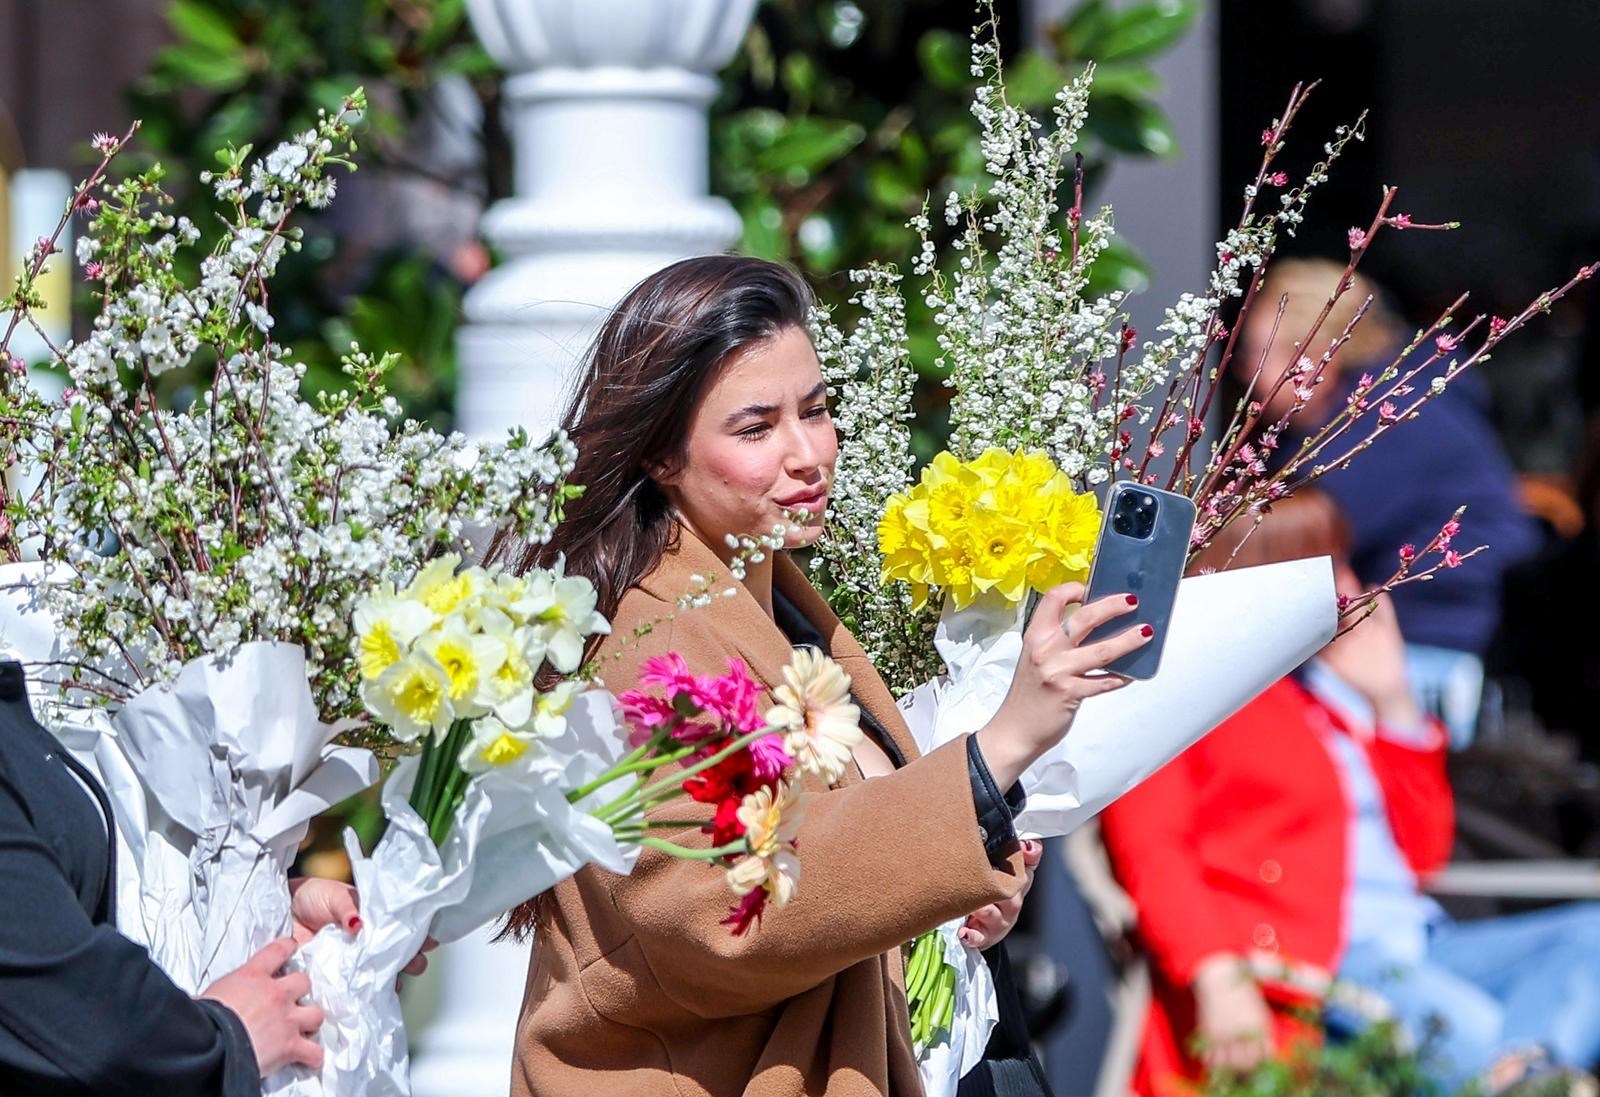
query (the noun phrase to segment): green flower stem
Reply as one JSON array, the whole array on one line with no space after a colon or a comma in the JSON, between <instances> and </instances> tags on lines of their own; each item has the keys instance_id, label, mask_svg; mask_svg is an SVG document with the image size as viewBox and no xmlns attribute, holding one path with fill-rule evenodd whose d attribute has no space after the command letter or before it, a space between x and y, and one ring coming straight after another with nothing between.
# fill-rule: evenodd
<instances>
[{"instance_id":1,"label":"green flower stem","mask_svg":"<svg viewBox=\"0 0 1600 1097\"><path fill-rule=\"evenodd\" d=\"M454 722L441 743L430 735L424 743L422 760L411 800L413 806L423 818L436 845L440 845L448 831L455 805L452 800L454 794L465 787L465 775L456 760L470 731L470 722L463 720ZM423 770L426 770L427 782L423 783Z\"/></svg>"},{"instance_id":2,"label":"green flower stem","mask_svg":"<svg viewBox=\"0 0 1600 1097\"><path fill-rule=\"evenodd\" d=\"M687 830L694 824L679 820L641 820L636 822L618 823L614 829L615 836L621 840L635 841L648 830Z\"/></svg>"},{"instance_id":3,"label":"green flower stem","mask_svg":"<svg viewBox=\"0 0 1600 1097\"><path fill-rule=\"evenodd\" d=\"M444 738L431 780L430 807L436 811L440 801L444 796L453 774L459 770L458 758L470 730L468 721L462 720L454 722Z\"/></svg>"},{"instance_id":4,"label":"green flower stem","mask_svg":"<svg viewBox=\"0 0 1600 1097\"><path fill-rule=\"evenodd\" d=\"M635 778L630 788L614 801L599 808L592 812L593 817L614 827L619 826L628 813L624 812L619 813L613 812L622 801L630 800L648 781L648 774L639 774Z\"/></svg>"},{"instance_id":5,"label":"green flower stem","mask_svg":"<svg viewBox=\"0 0 1600 1097\"><path fill-rule=\"evenodd\" d=\"M656 733L650 740L623 757L617 765L591 782L571 791L567 795L568 802L575 804L612 781L619 774L663 743L670 735L671 728L664 728Z\"/></svg>"},{"instance_id":6,"label":"green flower stem","mask_svg":"<svg viewBox=\"0 0 1600 1097\"><path fill-rule=\"evenodd\" d=\"M911 946L906 973L906 996L915 1051L919 1059L944 1036L948 1035L953 1015L955 981L956 971L944 961L944 946L938 930L933 930L918 936Z\"/></svg>"},{"instance_id":7,"label":"green flower stem","mask_svg":"<svg viewBox=\"0 0 1600 1097\"><path fill-rule=\"evenodd\" d=\"M591 793L617 779L632 773L647 774L664 765L678 761L693 754L696 748L688 747L674 752L651 755L636 759L632 754L597 779L569 793L567 799L572 803L576 803Z\"/></svg>"},{"instance_id":8,"label":"green flower stem","mask_svg":"<svg viewBox=\"0 0 1600 1097\"><path fill-rule=\"evenodd\" d=\"M430 834L436 846L441 847L449 833L452 824L455 811L463 797L470 776L458 767L452 767L441 799L435 810L435 816L430 825Z\"/></svg>"},{"instance_id":9,"label":"green flower stem","mask_svg":"<svg viewBox=\"0 0 1600 1097\"><path fill-rule=\"evenodd\" d=\"M439 752L432 736L428 735L424 737L419 762L409 800L411 805L424 819L428 819L428 810L432 806L426 802L432 786L433 773L437 763Z\"/></svg>"},{"instance_id":10,"label":"green flower stem","mask_svg":"<svg viewBox=\"0 0 1600 1097\"><path fill-rule=\"evenodd\" d=\"M602 821L613 823L618 819L643 806L646 801L654 800L663 792L677 788L686 780L714 766L759 738L781 731L778 727L769 725L740 737L721 750L671 776L645 786L636 792L628 793L593 814ZM661 799L673 798L675 792Z\"/></svg>"},{"instance_id":11,"label":"green flower stem","mask_svg":"<svg viewBox=\"0 0 1600 1097\"><path fill-rule=\"evenodd\" d=\"M704 850L694 849L649 836L639 838L640 845L662 851L682 859L712 861L746 852L749 847L744 839L722 846Z\"/></svg>"}]
</instances>

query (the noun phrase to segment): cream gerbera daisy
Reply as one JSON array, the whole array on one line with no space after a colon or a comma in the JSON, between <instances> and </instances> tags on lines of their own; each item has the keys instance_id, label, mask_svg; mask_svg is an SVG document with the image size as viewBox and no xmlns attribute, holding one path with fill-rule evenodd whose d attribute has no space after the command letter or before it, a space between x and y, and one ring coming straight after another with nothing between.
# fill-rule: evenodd
<instances>
[{"instance_id":1,"label":"cream gerbera daisy","mask_svg":"<svg viewBox=\"0 0 1600 1097\"><path fill-rule=\"evenodd\" d=\"M838 779L850 762L855 745L861 741L860 710L850 699L850 680L837 663L813 647L797 648L790 664L783 668L784 683L773 690L773 696L779 703L766 713L767 724L785 728L785 747L804 773L814 773L830 784Z\"/></svg>"},{"instance_id":2,"label":"cream gerbera daisy","mask_svg":"<svg viewBox=\"0 0 1600 1097\"><path fill-rule=\"evenodd\" d=\"M794 842L803 816L804 802L798 785L793 782L779 782L775 796L773 790L763 787L745 797L737 813L738 820L744 825L750 853L727 871L729 886L740 896L763 887L775 905L780 907L789 902L796 890L800 868Z\"/></svg>"}]
</instances>

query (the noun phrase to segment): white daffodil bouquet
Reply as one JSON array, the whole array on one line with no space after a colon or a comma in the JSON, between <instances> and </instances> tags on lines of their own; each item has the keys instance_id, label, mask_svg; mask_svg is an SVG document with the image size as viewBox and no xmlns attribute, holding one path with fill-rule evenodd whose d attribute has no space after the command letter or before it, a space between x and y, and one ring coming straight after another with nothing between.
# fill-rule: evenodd
<instances>
[{"instance_id":1,"label":"white daffodil bouquet","mask_svg":"<svg viewBox=\"0 0 1600 1097\"><path fill-rule=\"evenodd\" d=\"M384 584L354 609L363 701L388 736L421 749L401 760L384 787L385 833L369 856L347 837L365 923L356 937L327 926L300 952L326 1016L321 1039L328 1053L319 1076L290 1069L268 1080L269 1095L406 1093L406 1044L394 980L427 938L453 940L590 864L626 873L644 848L722 868L735 901L724 923L732 934L749 933L769 907L782 907L795 896L800 868L794 842L803 815L805 775L834 780L860 735L847 677L830 659L800 651L764 715L757 705L760 688L737 661L723 675L696 674L675 654L646 661L638 685L615 698L577 677L588 638L610 631L587 579L564 576L559 565L516 576L446 556L433 560L402 590ZM669 841L646 813L684 796L707 805L708 848Z\"/></svg>"},{"instance_id":2,"label":"white daffodil bouquet","mask_svg":"<svg viewBox=\"0 0 1600 1097\"><path fill-rule=\"evenodd\" d=\"M559 680L541 692L534 679L546 660L559 675L578 672L588 637L609 632L609 625L595 609L595 592L588 580L564 577L560 569L536 569L525 577L475 566L462 569L460 556L452 554L431 561L407 588L398 592L386 584L357 605L354 616L362 681L361 696L371 714L403 745L422 740L417 777L409 802L427 822L435 844L442 844L470 776L519 761L535 740L560 736L567 713L586 683L576 678Z\"/></svg>"}]
</instances>

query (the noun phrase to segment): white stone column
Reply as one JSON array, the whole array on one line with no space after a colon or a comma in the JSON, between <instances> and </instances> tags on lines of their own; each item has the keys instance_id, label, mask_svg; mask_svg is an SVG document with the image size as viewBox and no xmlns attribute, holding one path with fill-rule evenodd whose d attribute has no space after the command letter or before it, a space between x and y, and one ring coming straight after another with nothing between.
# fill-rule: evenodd
<instances>
[{"instance_id":1,"label":"white stone column","mask_svg":"<svg viewBox=\"0 0 1600 1097\"><path fill-rule=\"evenodd\" d=\"M718 88L714 73L730 60L747 30L757 0L468 0L474 30L509 74L504 87L515 157L515 194L488 210L482 228L506 260L467 293L458 344L461 370L457 401L458 426L469 434L488 437L520 424L539 434L555 424L576 365L603 314L640 278L680 257L724 251L737 240L741 225L727 202L708 196L708 105Z\"/></svg>"},{"instance_id":2,"label":"white stone column","mask_svg":"<svg viewBox=\"0 0 1600 1097\"><path fill-rule=\"evenodd\" d=\"M505 90L516 161L515 194L487 211L482 229L504 257L465 297L466 322L457 334L460 366L456 423L471 436L493 436L519 424L539 435L555 425L574 372L601 318L639 279L681 257L725 251L738 239L741 224L729 203L708 195L708 105L718 89L714 74L730 60L747 31L757 0L467 0L475 31L508 74ZM505 1097L528 956L526 947L490 943L484 930L436 952L428 974L409 986L405 995L413 1058L414 1097Z\"/></svg>"}]
</instances>

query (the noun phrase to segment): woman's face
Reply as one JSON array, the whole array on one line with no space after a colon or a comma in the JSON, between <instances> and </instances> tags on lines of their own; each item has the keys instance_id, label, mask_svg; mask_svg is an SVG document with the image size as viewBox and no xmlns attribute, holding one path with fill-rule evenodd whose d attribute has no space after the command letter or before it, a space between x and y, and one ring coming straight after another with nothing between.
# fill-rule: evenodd
<instances>
[{"instance_id":1,"label":"woman's face","mask_svg":"<svg viewBox=\"0 0 1600 1097\"><path fill-rule=\"evenodd\" d=\"M803 513L799 531L790 533L788 547L808 546L820 535L839 444L826 404L826 388L814 349L804 329L789 327L767 340L742 348L729 358L692 415L681 466L654 475L679 514L707 544L726 556L725 536L762 535L785 522L785 511Z\"/></svg>"}]
</instances>

